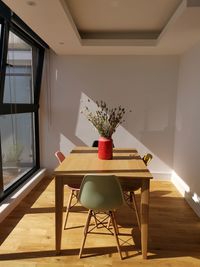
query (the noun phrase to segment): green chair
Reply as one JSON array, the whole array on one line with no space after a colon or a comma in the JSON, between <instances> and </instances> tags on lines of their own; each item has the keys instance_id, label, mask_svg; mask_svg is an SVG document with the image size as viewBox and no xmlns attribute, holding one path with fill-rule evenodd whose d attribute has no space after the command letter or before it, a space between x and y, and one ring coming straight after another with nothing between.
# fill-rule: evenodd
<instances>
[{"instance_id":1,"label":"green chair","mask_svg":"<svg viewBox=\"0 0 200 267\"><path fill-rule=\"evenodd\" d=\"M141 186L140 183L135 183L131 185L130 184L130 179L129 181L125 181L124 179L121 181L120 181L122 189L124 193L124 198L129 207L133 208L132 207L132 206L134 207L136 214L137 221L139 229L141 229L141 225L140 221L139 210L136 200L135 194L134 192L138 190ZM142 159L144 161L145 165L148 165L151 160L152 160L153 156L149 153L147 154L145 154Z\"/></svg>"},{"instance_id":2,"label":"green chair","mask_svg":"<svg viewBox=\"0 0 200 267\"><path fill-rule=\"evenodd\" d=\"M104 227L108 230L113 234L109 228L107 228L108 219L110 219L112 223L115 237L117 244L117 248L122 260L122 256L121 252L118 237L118 230L114 212L117 208L124 204L124 200L123 193L122 189L117 177L113 175L99 175L91 174L84 177L82 181L78 198L81 205L88 209L89 209L88 215L85 226L84 231L84 235L82 243L80 250L79 257L81 258L87 235L87 234L100 225ZM100 214L105 213L105 218L99 218L98 216L99 212ZM90 224L92 216L95 221L95 226Z\"/></svg>"}]
</instances>

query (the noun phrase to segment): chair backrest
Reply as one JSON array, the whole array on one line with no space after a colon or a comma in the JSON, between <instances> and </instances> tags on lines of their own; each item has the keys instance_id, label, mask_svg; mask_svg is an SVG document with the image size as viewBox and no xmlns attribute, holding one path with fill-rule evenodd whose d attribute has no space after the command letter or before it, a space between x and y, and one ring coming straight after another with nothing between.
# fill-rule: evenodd
<instances>
[{"instance_id":1,"label":"chair backrest","mask_svg":"<svg viewBox=\"0 0 200 267\"><path fill-rule=\"evenodd\" d=\"M55 155L59 162L60 165L65 158L64 154L60 151L56 151L55 154Z\"/></svg>"},{"instance_id":2,"label":"chair backrest","mask_svg":"<svg viewBox=\"0 0 200 267\"><path fill-rule=\"evenodd\" d=\"M153 156L149 153L146 154L142 157L144 158L142 158L146 166L147 165L148 165L151 160L152 160Z\"/></svg>"},{"instance_id":3,"label":"chair backrest","mask_svg":"<svg viewBox=\"0 0 200 267\"><path fill-rule=\"evenodd\" d=\"M98 140L94 140L92 146L93 147L98 147Z\"/></svg>"},{"instance_id":4,"label":"chair backrest","mask_svg":"<svg viewBox=\"0 0 200 267\"><path fill-rule=\"evenodd\" d=\"M79 196L78 198L80 203L85 207L89 209L101 211L112 210L117 208L123 204L124 203L124 199L122 189L117 177L113 175L98 175L93 174L89 175L86 175L83 179L82 183L81 184Z\"/></svg>"}]
</instances>

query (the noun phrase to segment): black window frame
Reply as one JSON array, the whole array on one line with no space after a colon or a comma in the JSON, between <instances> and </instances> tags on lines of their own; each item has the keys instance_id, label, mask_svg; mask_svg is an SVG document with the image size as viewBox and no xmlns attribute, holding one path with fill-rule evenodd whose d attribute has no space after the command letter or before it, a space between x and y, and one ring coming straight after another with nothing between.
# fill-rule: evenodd
<instances>
[{"instance_id":1,"label":"black window frame","mask_svg":"<svg viewBox=\"0 0 200 267\"><path fill-rule=\"evenodd\" d=\"M3 190L3 175L1 141L1 135L0 138L0 202L5 198L27 179L37 171L40 167L39 142L39 103L41 82L45 50L50 47L35 33L14 13L0 0L0 21L1 25L0 44L0 115L4 115L24 113L34 113L34 122L35 126L34 129L36 161L34 167L21 178L5 190ZM4 89L6 70L9 34L10 30L22 39L33 47L35 47L38 49L37 68L35 69L34 86L33 90L34 98L34 103L3 103ZM10 108L13 106L15 108Z\"/></svg>"}]
</instances>

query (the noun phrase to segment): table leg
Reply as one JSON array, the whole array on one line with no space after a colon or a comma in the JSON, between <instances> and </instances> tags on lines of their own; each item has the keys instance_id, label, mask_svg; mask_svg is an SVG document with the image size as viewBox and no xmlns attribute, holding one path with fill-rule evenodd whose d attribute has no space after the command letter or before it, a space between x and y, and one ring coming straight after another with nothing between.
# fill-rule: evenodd
<instances>
[{"instance_id":1,"label":"table leg","mask_svg":"<svg viewBox=\"0 0 200 267\"><path fill-rule=\"evenodd\" d=\"M56 250L56 254L60 254L61 245L62 229L63 210L63 206L64 188L63 181L62 177L56 177L55 180L55 236Z\"/></svg>"},{"instance_id":2,"label":"table leg","mask_svg":"<svg viewBox=\"0 0 200 267\"><path fill-rule=\"evenodd\" d=\"M147 259L147 255L148 239L148 228L149 210L149 181L148 179L144 179L142 180L141 195L141 241L142 253L143 259Z\"/></svg>"}]
</instances>

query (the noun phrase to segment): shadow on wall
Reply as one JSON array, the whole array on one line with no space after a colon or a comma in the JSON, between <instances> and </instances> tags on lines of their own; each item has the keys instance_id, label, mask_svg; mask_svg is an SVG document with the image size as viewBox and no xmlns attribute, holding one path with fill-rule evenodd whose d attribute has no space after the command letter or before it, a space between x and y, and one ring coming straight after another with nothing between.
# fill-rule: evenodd
<instances>
[{"instance_id":1,"label":"shadow on wall","mask_svg":"<svg viewBox=\"0 0 200 267\"><path fill-rule=\"evenodd\" d=\"M90 103L95 111L96 107L95 102L84 93L82 93L78 101L74 102L73 101L74 107L78 107L77 111L72 113L70 111L65 114L57 107L53 113L53 122L50 128L61 129L58 131L53 130L48 134L56 133L55 137L51 136L51 145L46 145L47 150L54 148L54 150L48 153L53 155L55 150L61 150L65 155L70 153L71 150L76 146L87 145L91 147L93 140L98 140L99 134L95 128L81 112L82 108L88 105L88 99L90 99ZM138 123L138 116L132 112L127 115L125 127L121 124L113 135L113 139L116 147L129 147L136 148L141 155L149 153L153 155L154 159L149 169L154 173L163 174L170 177L172 170L170 166L160 159L161 158L154 153L157 149L163 156L163 158L167 157L170 153L171 146L167 143L169 133L164 129L160 126L161 130L153 131L153 130L148 132L148 128L153 128L153 125L147 122L149 120L147 115L145 113L145 120L142 118L145 127L140 133L140 139L138 139L125 128L132 128L132 123L129 121L136 121L136 127ZM57 165L57 161L53 158L52 164L53 168ZM65 105L66 110L71 107ZM144 145L145 143L149 144L149 147ZM55 113L57 109L60 114ZM114 103L109 105L113 107ZM141 111L141 117L144 115Z\"/></svg>"},{"instance_id":2,"label":"shadow on wall","mask_svg":"<svg viewBox=\"0 0 200 267\"><path fill-rule=\"evenodd\" d=\"M147 153L151 153L154 157L154 159L151 165L151 171L155 173L160 172L168 174L168 178L170 176L172 169L154 153L153 149L155 145L157 139L158 141L158 131L155 139L150 141L152 141L151 147L144 146L145 142L141 142L141 140L139 140L124 127L121 124L117 129L113 136L114 143L116 147L129 147L136 148L141 155L143 155ZM79 111L77 121L76 132L76 136L87 145L91 146L92 140L98 139L99 135L95 128L80 111L83 110L84 107L89 105L92 109L92 110L96 110L96 105L94 101L86 95L87 94L82 93L81 98ZM133 113L129 113L126 118L126 127L129 127L130 121L134 121L131 117ZM148 140L150 134L146 131L140 134L143 140ZM161 140L160 140L158 144L161 147ZM115 107L112 103L110 107ZM88 103L88 99L91 101ZM127 111L128 109L130 107L127 107ZM153 135L152 131L151 135ZM159 134L162 135L162 133Z\"/></svg>"},{"instance_id":3,"label":"shadow on wall","mask_svg":"<svg viewBox=\"0 0 200 267\"><path fill-rule=\"evenodd\" d=\"M153 154L155 159L152 164L151 168L158 172L169 172L173 166L173 157L175 114L177 71L177 57L119 57L103 56L99 57L93 56L89 57L85 56L67 56L67 57L52 55L52 65L50 69L51 89L49 95L43 90L41 104L41 139L42 149L41 158L42 163L45 167L53 169L56 165L56 160L52 156L56 150L60 149L66 154L70 152L71 148L76 145L91 145L94 140L98 139L99 135L92 125L80 113L81 105L80 101L89 97L92 101L103 100L111 107L121 105L126 108L134 111L126 117L126 121L123 125L119 127L113 137L115 145L119 147L136 147L141 154L148 152Z\"/></svg>"},{"instance_id":4,"label":"shadow on wall","mask_svg":"<svg viewBox=\"0 0 200 267\"><path fill-rule=\"evenodd\" d=\"M96 109L96 105L94 101L85 94L83 92L78 102L76 100L78 109L76 113L70 113L71 123L67 123L68 115L62 117L54 112L53 115L54 119L54 123L51 127L56 129L60 129L60 133L57 132L58 137L52 138L53 142L49 148L55 146L55 150L49 153L53 155L55 151L59 149L61 151L66 155L70 153L73 148L78 145L87 145L91 147L93 140L98 140L99 136L98 132L92 124L85 117L81 112L84 107L88 105L88 99L90 99L90 104L95 111ZM166 177L170 177L172 169L152 151L156 150L161 153L166 150L165 149L169 150L169 146L162 147L162 139L167 139L168 132L162 131L148 132L147 129L154 126L150 126L147 125L148 118L145 116L146 120L145 124L146 132L145 130L141 132L141 140L139 140L124 127L121 125L119 126L113 136L113 139L116 147L128 147L137 148L138 152L142 155L149 153L153 154L154 159L150 167L151 172L165 175ZM131 119L132 113L129 113L126 119L126 127L129 127L131 121L137 121L138 117ZM152 144L149 147L145 146L145 141L141 142L146 139L148 143ZM53 157L53 168L56 166L57 162ZM56 117L59 117L60 119L56 121ZM109 105L113 107L113 103ZM69 137L74 141L72 142ZM170 151L168 151L168 155Z\"/></svg>"}]
</instances>

